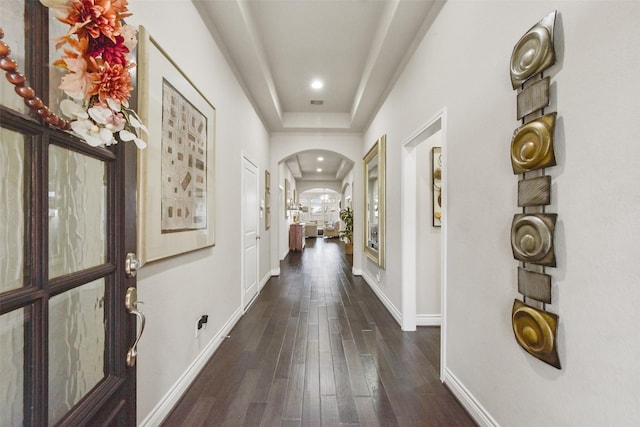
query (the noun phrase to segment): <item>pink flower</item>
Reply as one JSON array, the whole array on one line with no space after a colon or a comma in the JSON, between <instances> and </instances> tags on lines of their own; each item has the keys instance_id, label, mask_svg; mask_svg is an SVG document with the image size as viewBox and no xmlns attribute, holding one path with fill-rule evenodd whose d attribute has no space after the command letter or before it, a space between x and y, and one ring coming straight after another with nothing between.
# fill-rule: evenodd
<instances>
[{"instance_id":1,"label":"pink flower","mask_svg":"<svg viewBox=\"0 0 640 427\"><path fill-rule=\"evenodd\" d=\"M62 59L70 73L62 77L62 81L59 88L65 91L65 93L75 99L85 99L89 94L95 90L95 84L93 80L92 74L87 72L87 63L85 59L81 57L76 58L70 57L66 57Z\"/></svg>"}]
</instances>

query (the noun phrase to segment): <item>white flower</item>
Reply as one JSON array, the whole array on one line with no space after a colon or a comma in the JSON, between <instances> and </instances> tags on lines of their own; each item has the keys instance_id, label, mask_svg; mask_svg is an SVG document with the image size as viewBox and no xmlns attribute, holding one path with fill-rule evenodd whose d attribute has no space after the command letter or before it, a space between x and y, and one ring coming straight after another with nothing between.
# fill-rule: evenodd
<instances>
[{"instance_id":1,"label":"white flower","mask_svg":"<svg viewBox=\"0 0 640 427\"><path fill-rule=\"evenodd\" d=\"M133 141L139 149L144 149L147 145L145 141L140 138L135 134L127 130L122 130L119 132L119 136L122 141Z\"/></svg>"},{"instance_id":2,"label":"white flower","mask_svg":"<svg viewBox=\"0 0 640 427\"><path fill-rule=\"evenodd\" d=\"M66 116L70 118L88 119L89 117L86 111L83 106L69 99L65 99L61 101L60 106L62 113Z\"/></svg>"},{"instance_id":3,"label":"white flower","mask_svg":"<svg viewBox=\"0 0 640 427\"><path fill-rule=\"evenodd\" d=\"M40 1L45 7L50 8L60 8L67 7L71 4L71 0L40 0Z\"/></svg>"},{"instance_id":4,"label":"white flower","mask_svg":"<svg viewBox=\"0 0 640 427\"><path fill-rule=\"evenodd\" d=\"M128 49L131 53L135 48L137 44L137 27L130 25L123 25L120 31L121 35L124 39L124 44Z\"/></svg>"},{"instance_id":5,"label":"white flower","mask_svg":"<svg viewBox=\"0 0 640 427\"><path fill-rule=\"evenodd\" d=\"M115 113L109 108L100 105L96 105L88 110L89 115L97 124L102 125L110 131L113 132L118 132L124 128L126 121L121 113Z\"/></svg>"},{"instance_id":6,"label":"white flower","mask_svg":"<svg viewBox=\"0 0 640 427\"><path fill-rule=\"evenodd\" d=\"M40 0L41 4L48 8L52 10L57 18L63 19L67 17L69 13L68 10L73 0Z\"/></svg>"},{"instance_id":7,"label":"white flower","mask_svg":"<svg viewBox=\"0 0 640 427\"><path fill-rule=\"evenodd\" d=\"M90 120L86 119L80 119L71 123L72 130L92 146L109 145L116 143L112 132L103 127L100 127Z\"/></svg>"}]
</instances>

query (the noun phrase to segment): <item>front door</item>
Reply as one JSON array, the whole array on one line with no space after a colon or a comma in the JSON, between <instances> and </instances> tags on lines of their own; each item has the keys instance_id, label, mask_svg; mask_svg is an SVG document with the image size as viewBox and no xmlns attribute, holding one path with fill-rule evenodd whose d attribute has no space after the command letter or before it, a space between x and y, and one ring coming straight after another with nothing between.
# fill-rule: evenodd
<instances>
[{"instance_id":1,"label":"front door","mask_svg":"<svg viewBox=\"0 0 640 427\"><path fill-rule=\"evenodd\" d=\"M101 425L135 425L135 368L126 367L126 354L135 337L136 319L125 310L125 289L135 286L135 279L127 277L124 270L126 253L135 251L135 148L121 143L112 149L94 148L67 133L49 127L35 114L30 112L2 74L0 84L0 403L0 426ZM0 2L0 24L5 34L3 41L11 47L11 54L35 91L56 112L56 89L49 90L48 11L36 1L13 0Z\"/></svg>"},{"instance_id":2,"label":"front door","mask_svg":"<svg viewBox=\"0 0 640 427\"><path fill-rule=\"evenodd\" d=\"M244 202L242 215L243 217L243 289L243 302L245 309L257 295L258 287L258 241L260 238L258 234L258 180L257 167L252 162L243 157L243 198Z\"/></svg>"}]
</instances>

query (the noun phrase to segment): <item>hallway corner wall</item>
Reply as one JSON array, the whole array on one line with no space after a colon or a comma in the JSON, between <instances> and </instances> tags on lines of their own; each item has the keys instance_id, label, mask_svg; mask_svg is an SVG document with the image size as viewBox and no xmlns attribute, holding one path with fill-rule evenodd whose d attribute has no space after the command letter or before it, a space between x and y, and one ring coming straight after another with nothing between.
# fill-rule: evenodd
<instances>
[{"instance_id":1,"label":"hallway corner wall","mask_svg":"<svg viewBox=\"0 0 640 427\"><path fill-rule=\"evenodd\" d=\"M147 326L139 344L137 378L137 412L139 425L157 425L167 414L200 368L222 341L241 313L241 234L240 229L242 153L246 153L259 167L261 195L264 188L264 171L269 165L269 135L238 82L220 50L191 2L179 1L150 2L133 0L128 7L134 15L127 20L136 25L144 25L151 35L216 109L215 162L215 246L147 264L138 272L138 296L145 303L142 309L147 319ZM261 279L270 275L271 231L264 231L264 219L260 220L261 239L259 274ZM195 323L204 314L209 316L208 326L195 337Z\"/></svg>"},{"instance_id":2,"label":"hallway corner wall","mask_svg":"<svg viewBox=\"0 0 640 427\"><path fill-rule=\"evenodd\" d=\"M640 272L636 237L640 235L640 188L638 180L640 93L638 42L640 38L640 2L493 1L447 1L365 134L361 156L380 135L387 134L387 269L381 275L378 286L393 305L401 307L402 290L400 212L401 144L423 123L443 108L447 108L446 141L447 193L445 226L447 239L446 338L445 381L481 425L527 426L548 425L635 425L640 415L637 395L640 384L640 342L635 338L640 320ZM553 177L552 200L546 211L558 213L555 241L558 268L547 269L553 280L553 303L546 308L560 316L558 339L562 370L557 370L528 355L515 341L511 323L511 307L517 294L517 265L510 248L510 228L513 215L517 212L517 178L512 172L509 156L511 136L517 127L515 94L509 80L509 63L513 47L522 35L550 11L558 9L557 34L558 64L551 69L551 111L559 112L555 134L558 165L545 171ZM363 267L368 276L375 277L377 267L364 258Z\"/></svg>"}]
</instances>

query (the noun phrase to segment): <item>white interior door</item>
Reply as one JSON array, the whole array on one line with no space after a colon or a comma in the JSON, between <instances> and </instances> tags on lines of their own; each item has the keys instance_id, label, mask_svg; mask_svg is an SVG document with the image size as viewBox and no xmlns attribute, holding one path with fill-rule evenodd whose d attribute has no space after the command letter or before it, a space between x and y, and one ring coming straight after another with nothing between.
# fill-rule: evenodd
<instances>
[{"instance_id":1,"label":"white interior door","mask_svg":"<svg viewBox=\"0 0 640 427\"><path fill-rule=\"evenodd\" d=\"M243 307L247 307L257 294L258 286L258 244L260 237L258 234L258 181L257 166L245 157L243 160L243 219L243 291L242 295Z\"/></svg>"}]
</instances>

